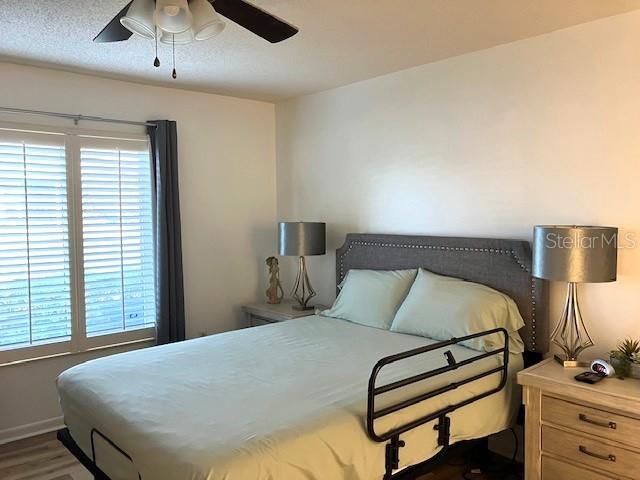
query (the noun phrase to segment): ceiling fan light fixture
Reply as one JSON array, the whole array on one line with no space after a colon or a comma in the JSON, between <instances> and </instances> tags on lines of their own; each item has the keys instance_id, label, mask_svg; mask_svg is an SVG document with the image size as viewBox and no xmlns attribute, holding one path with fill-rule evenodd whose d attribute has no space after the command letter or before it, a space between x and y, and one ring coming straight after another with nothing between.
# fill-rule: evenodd
<instances>
[{"instance_id":1,"label":"ceiling fan light fixture","mask_svg":"<svg viewBox=\"0 0 640 480\"><path fill-rule=\"evenodd\" d=\"M167 45L185 45L194 42L194 33L192 28L178 34L164 33L160 38L160 42Z\"/></svg>"},{"instance_id":2,"label":"ceiling fan light fixture","mask_svg":"<svg viewBox=\"0 0 640 480\"><path fill-rule=\"evenodd\" d=\"M187 0L156 0L156 5L154 15L154 20L156 25L165 32L173 34L179 34L184 32L191 28L193 19Z\"/></svg>"},{"instance_id":3,"label":"ceiling fan light fixture","mask_svg":"<svg viewBox=\"0 0 640 480\"><path fill-rule=\"evenodd\" d=\"M223 31L226 25L219 17L212 5L208 0L192 0L190 4L191 11L193 15L193 26L194 36L196 40L207 40L217 35Z\"/></svg>"},{"instance_id":4,"label":"ceiling fan light fixture","mask_svg":"<svg viewBox=\"0 0 640 480\"><path fill-rule=\"evenodd\" d=\"M128 30L135 34L148 39L154 39L156 28L154 22L154 12L156 7L154 0L134 0L131 4L125 16L120 19L120 23Z\"/></svg>"}]
</instances>

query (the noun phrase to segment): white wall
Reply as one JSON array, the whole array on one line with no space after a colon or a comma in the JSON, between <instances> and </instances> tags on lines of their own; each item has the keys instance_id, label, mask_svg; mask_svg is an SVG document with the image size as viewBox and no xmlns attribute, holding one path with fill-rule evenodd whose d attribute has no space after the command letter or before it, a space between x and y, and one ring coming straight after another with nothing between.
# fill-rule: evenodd
<instances>
[{"instance_id":1,"label":"white wall","mask_svg":"<svg viewBox=\"0 0 640 480\"><path fill-rule=\"evenodd\" d=\"M640 238L640 12L636 11L518 42L391 74L356 84L284 102L276 106L278 218L282 220L316 220L328 222L330 251L341 245L346 232L442 234L530 239L533 225L546 223L614 225ZM584 316L598 346L591 351L592 356L613 347L617 340L628 335L640 337L640 250L620 250L619 279L616 283L584 286L581 297ZM310 258L309 267L320 301L331 301L334 295L334 255ZM559 316L564 287L557 283L552 290L552 318Z\"/></svg>"},{"instance_id":2,"label":"white wall","mask_svg":"<svg viewBox=\"0 0 640 480\"><path fill-rule=\"evenodd\" d=\"M187 333L190 337L232 329L243 325L239 307L243 302L254 301L264 290L264 258L274 253L276 205L275 180L275 120L273 104L228 97L134 84L51 70L0 63L0 106L56 111L134 120L175 119L178 125L180 190ZM53 381L59 372L81 361L101 354L93 353L0 368L0 440L7 429L56 417L59 413ZM0 113L0 121L61 124L42 117L21 117ZM81 126L88 128L124 130L122 126L88 123Z\"/></svg>"}]
</instances>

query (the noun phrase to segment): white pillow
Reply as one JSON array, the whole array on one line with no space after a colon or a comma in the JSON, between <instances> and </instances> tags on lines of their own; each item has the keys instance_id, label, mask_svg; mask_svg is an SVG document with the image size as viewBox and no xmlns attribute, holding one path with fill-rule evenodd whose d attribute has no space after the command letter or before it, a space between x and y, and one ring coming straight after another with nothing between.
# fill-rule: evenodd
<instances>
[{"instance_id":1,"label":"white pillow","mask_svg":"<svg viewBox=\"0 0 640 480\"><path fill-rule=\"evenodd\" d=\"M356 323L382 329L389 329L398 308L405 298L416 276L417 269L392 271L351 269L342 284L339 295L331 308L320 313L322 315L346 320Z\"/></svg>"},{"instance_id":2,"label":"white pillow","mask_svg":"<svg viewBox=\"0 0 640 480\"><path fill-rule=\"evenodd\" d=\"M517 331L525 325L515 303L509 296L484 285L434 274L424 269L420 269L408 295L398 310L391 327L391 331L422 336L438 340L448 340L453 337L459 337L501 327L506 329L509 334L509 353L522 353L525 346ZM462 343L467 347L481 351L494 350L503 346L503 335L498 333L473 339Z\"/></svg>"}]
</instances>

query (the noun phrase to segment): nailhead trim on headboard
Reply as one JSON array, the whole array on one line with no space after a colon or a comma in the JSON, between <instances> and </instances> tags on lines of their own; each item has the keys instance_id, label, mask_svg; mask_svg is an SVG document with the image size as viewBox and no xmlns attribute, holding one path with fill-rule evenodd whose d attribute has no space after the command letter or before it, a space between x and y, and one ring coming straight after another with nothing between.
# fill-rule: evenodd
<instances>
[{"instance_id":1,"label":"nailhead trim on headboard","mask_svg":"<svg viewBox=\"0 0 640 480\"><path fill-rule=\"evenodd\" d=\"M395 243L367 242L358 241L350 241L349 245L346 250L340 257L340 280L344 279L344 258L350 253L354 246L365 246L400 248L425 249L433 250L460 251L501 255L508 255L519 265L521 269L528 273L532 273L529 268L518 256L513 250L486 248L460 247L453 247L441 245L422 245ZM536 287L535 280L532 276L531 281L531 301L532 305L531 312L531 346L534 351L537 347L536 342Z\"/></svg>"}]
</instances>

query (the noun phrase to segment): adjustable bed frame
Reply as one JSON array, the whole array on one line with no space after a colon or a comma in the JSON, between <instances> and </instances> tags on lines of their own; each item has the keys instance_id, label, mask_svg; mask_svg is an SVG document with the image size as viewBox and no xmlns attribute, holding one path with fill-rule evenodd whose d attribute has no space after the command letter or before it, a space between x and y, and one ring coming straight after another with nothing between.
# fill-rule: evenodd
<instances>
[{"instance_id":1,"label":"adjustable bed frame","mask_svg":"<svg viewBox=\"0 0 640 480\"><path fill-rule=\"evenodd\" d=\"M408 480L432 470L450 454L450 413L501 390L506 385L509 354L506 329L494 329L402 352L380 359L373 368L368 382L366 430L372 441L386 442L384 480ZM548 349L548 291L546 283L531 276L531 249L528 242L516 240L364 234L348 234L343 246L336 251L336 285L340 284L350 269L395 270L399 269L424 268L438 274L456 277L484 284L509 295L516 303L525 322L520 334L525 344L525 367L537 362ZM438 410L382 433L375 431L375 420L485 377L500 374L500 381L496 387L456 404ZM430 391L422 393L381 409L376 409L376 396L442 375L485 358L502 355L501 365ZM438 443L442 448L438 454L422 463L408 467L394 474L400 464L401 448L405 445L400 435L432 421L438 421L434 427L438 434ZM442 349L447 365L380 386L375 382L381 370L387 365L437 350ZM92 459L86 455L65 428L57 432L58 438L79 461L99 480L111 480L98 466L94 445L95 438L100 437L133 463L133 459L110 439L96 429L91 430ZM498 333L505 337L504 347L488 352L480 352L473 357L458 362L447 347L475 338ZM476 440L485 447L487 438Z\"/></svg>"}]
</instances>

